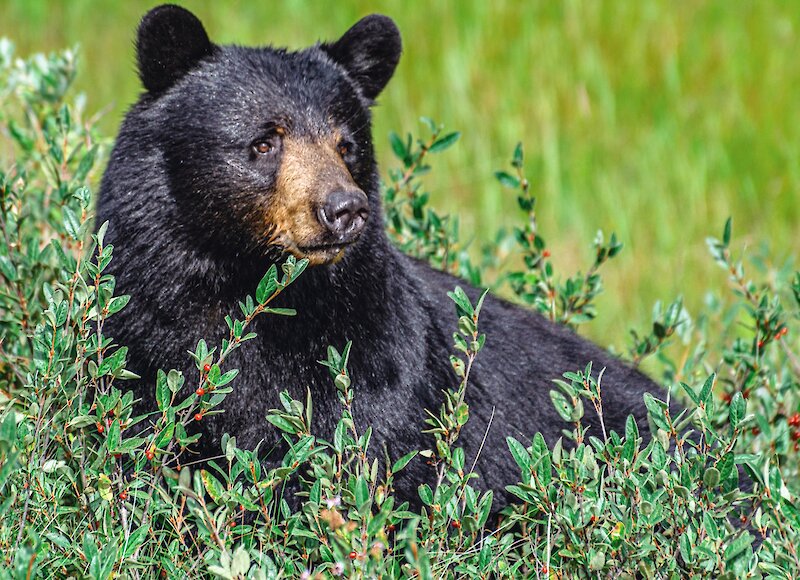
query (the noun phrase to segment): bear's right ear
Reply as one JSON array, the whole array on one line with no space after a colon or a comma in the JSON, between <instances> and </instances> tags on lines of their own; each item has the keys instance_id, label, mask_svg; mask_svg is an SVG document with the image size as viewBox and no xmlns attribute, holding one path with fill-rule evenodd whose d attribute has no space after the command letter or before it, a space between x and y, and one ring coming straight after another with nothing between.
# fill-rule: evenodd
<instances>
[{"instance_id":1,"label":"bear's right ear","mask_svg":"<svg viewBox=\"0 0 800 580\"><path fill-rule=\"evenodd\" d=\"M162 5L151 10L143 18L139 26L136 44L138 65L141 80L146 90L155 94L163 92L198 64L201 59L213 54L214 48L202 24L196 16L184 8L174 5Z\"/></svg>"},{"instance_id":2,"label":"bear's right ear","mask_svg":"<svg viewBox=\"0 0 800 580\"><path fill-rule=\"evenodd\" d=\"M382 15L374 14L363 18L354 25L337 41L331 44L327 43L320 44L320 48L324 51L335 61L345 68L367 99L374 100L390 80L398 63L402 50L402 44L399 30L391 18Z\"/></svg>"}]
</instances>

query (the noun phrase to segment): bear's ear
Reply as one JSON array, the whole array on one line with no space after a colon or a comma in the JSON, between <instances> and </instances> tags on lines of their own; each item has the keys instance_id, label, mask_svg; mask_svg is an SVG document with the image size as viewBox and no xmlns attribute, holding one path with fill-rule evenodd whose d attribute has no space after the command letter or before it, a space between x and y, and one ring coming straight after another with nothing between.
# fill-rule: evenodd
<instances>
[{"instance_id":1,"label":"bear's ear","mask_svg":"<svg viewBox=\"0 0 800 580\"><path fill-rule=\"evenodd\" d=\"M337 41L331 44L319 45L333 60L344 67L367 99L374 100L389 81L398 63L402 49L400 33L393 20L385 16L374 14L363 18L354 25Z\"/></svg>"},{"instance_id":2,"label":"bear's ear","mask_svg":"<svg viewBox=\"0 0 800 580\"><path fill-rule=\"evenodd\" d=\"M139 26L136 44L138 65L141 79L146 90L152 93L159 93L167 89L198 64L201 59L212 54L214 49L202 24L197 17L184 8L174 5L162 5L151 10L143 18Z\"/></svg>"}]
</instances>

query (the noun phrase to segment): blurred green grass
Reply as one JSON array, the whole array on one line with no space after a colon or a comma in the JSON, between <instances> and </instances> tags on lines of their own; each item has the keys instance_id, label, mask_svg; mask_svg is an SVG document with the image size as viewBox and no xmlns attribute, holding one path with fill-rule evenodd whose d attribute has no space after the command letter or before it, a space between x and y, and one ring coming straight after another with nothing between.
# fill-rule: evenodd
<instances>
[{"instance_id":1,"label":"blurred green grass","mask_svg":"<svg viewBox=\"0 0 800 580\"><path fill-rule=\"evenodd\" d=\"M223 43L305 46L319 39L335 39L363 14L380 11L396 19L405 40L404 57L375 114L375 141L384 170L393 162L387 140L389 130L420 132L419 115L429 116L464 134L459 144L438 160L427 181L435 206L459 214L464 235L474 232L479 239L515 222L515 199L494 182L493 171L506 165L517 140L526 145L528 174L537 193L541 231L550 242L556 266L566 272L588 265L590 243L597 229L617 232L627 249L604 270L607 290L599 302L600 318L587 327L588 333L605 344L623 345L629 326L645 326L653 301L683 294L690 311L697 314L707 287L722 287L726 280L707 254L704 237L720 234L726 217L733 216L736 245L767 243L776 261L794 257L800 247L800 100L800 2L712 1L670 1L609 2L578 0L413 2L408 0L289 2L182 2L204 21L213 40ZM0 35L14 39L20 55L81 44L82 64L77 85L87 94L93 111L112 105L103 122L106 134L113 135L126 107L135 100L139 89L134 65L133 36L139 17L156 2L1 0Z\"/></svg>"}]
</instances>

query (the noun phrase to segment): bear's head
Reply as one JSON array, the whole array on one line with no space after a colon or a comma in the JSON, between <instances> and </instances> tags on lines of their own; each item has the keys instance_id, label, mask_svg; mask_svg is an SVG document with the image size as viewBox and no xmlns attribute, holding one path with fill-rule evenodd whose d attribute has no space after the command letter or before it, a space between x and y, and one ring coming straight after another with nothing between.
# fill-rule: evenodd
<instances>
[{"instance_id":1,"label":"bear's head","mask_svg":"<svg viewBox=\"0 0 800 580\"><path fill-rule=\"evenodd\" d=\"M392 76L401 54L400 34L391 19L378 15L366 16L334 43L324 43L296 52L271 48L251 48L213 45L199 20L189 10L166 4L146 13L138 29L137 56L140 75L146 92L134 109L140 130L154 145L182 221L176 227L191 231L191 238L218 252L239 256L267 256L286 252L308 259L314 265L336 262L367 228L381 228L377 175L371 137L370 106Z\"/></svg>"}]
</instances>

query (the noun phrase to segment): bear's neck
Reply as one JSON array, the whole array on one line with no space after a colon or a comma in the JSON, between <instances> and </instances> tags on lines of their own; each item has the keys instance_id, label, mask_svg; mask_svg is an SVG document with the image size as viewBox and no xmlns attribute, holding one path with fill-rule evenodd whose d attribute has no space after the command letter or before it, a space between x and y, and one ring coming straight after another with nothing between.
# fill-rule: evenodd
<instances>
[{"instance_id":1,"label":"bear's neck","mask_svg":"<svg viewBox=\"0 0 800 580\"><path fill-rule=\"evenodd\" d=\"M393 302L403 294L399 290L405 276L399 252L390 243L380 224L376 222L375 227L368 227L358 242L346 250L343 259L336 264L308 267L299 278L271 302L270 306L296 309L297 315L293 317L268 316L269 322L260 322L258 326L268 326L290 343L293 337L319 336L319 340L332 342L355 338L362 334L388 325L388 319L394 310L403 306ZM243 256L222 258L208 256L201 248L185 249L195 256L186 261L185 268L174 269L178 291L184 295L197 297L185 305L190 309L206 308L218 315L203 319L224 328L224 314L242 318L237 304L248 295L254 296L258 282L273 262L280 268L285 258L279 257L273 261ZM190 319L194 317L192 312L185 312Z\"/></svg>"}]
</instances>

